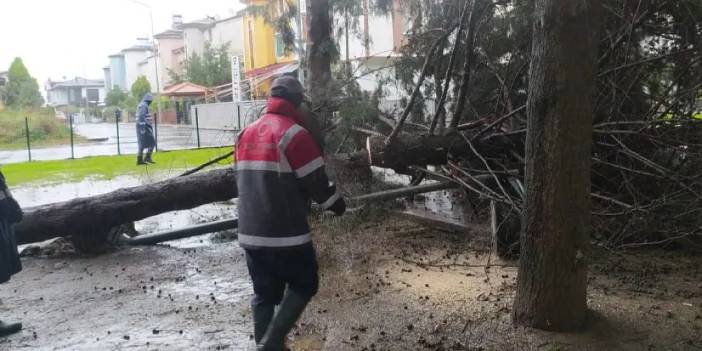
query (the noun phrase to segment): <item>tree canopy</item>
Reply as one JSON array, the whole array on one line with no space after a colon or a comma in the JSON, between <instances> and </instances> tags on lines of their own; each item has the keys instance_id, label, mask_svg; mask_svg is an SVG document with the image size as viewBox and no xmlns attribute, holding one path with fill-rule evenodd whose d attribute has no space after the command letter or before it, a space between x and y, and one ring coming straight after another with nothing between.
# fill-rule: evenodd
<instances>
[{"instance_id":1,"label":"tree canopy","mask_svg":"<svg viewBox=\"0 0 702 351\"><path fill-rule=\"evenodd\" d=\"M114 86L107 94L105 98L105 102L107 106L118 106L122 104L128 97L126 93L118 86Z\"/></svg>"},{"instance_id":2,"label":"tree canopy","mask_svg":"<svg viewBox=\"0 0 702 351\"><path fill-rule=\"evenodd\" d=\"M145 76L139 76L132 85L130 89L133 98L139 101L143 98L146 93L151 92L151 87L149 82Z\"/></svg>"},{"instance_id":3,"label":"tree canopy","mask_svg":"<svg viewBox=\"0 0 702 351\"><path fill-rule=\"evenodd\" d=\"M197 84L210 87L231 83L231 63L229 51L229 43L213 47L209 41L205 43L202 54L194 53L184 61L184 73L181 75L169 70L170 77L176 82L188 81Z\"/></svg>"},{"instance_id":4,"label":"tree canopy","mask_svg":"<svg viewBox=\"0 0 702 351\"><path fill-rule=\"evenodd\" d=\"M8 72L8 81L6 85L5 100L7 105L15 107L37 107L43 104L44 100L39 90L39 86L35 78L30 75L28 70L24 64L21 58L17 57L12 63Z\"/></svg>"}]
</instances>

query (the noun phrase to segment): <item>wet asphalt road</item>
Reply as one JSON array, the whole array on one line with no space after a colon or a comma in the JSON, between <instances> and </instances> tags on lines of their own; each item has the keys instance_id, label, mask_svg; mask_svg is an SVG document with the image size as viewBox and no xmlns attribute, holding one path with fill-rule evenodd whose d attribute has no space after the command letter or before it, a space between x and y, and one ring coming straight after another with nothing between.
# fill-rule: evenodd
<instances>
[{"instance_id":1,"label":"wet asphalt road","mask_svg":"<svg viewBox=\"0 0 702 351\"><path fill-rule=\"evenodd\" d=\"M74 157L78 158L90 156L128 154L133 154L137 152L136 130L133 123L120 123L119 128L119 148L118 150L117 125L109 123L87 123L74 126L75 133L88 139L107 139L74 145ZM158 147L162 150L169 150L193 148L198 147L198 131L190 126L158 125ZM205 147L232 145L236 134L236 131L226 130L199 129L200 146ZM54 160L67 159L71 157L70 140L66 140L64 145L58 146L31 149L32 160ZM23 162L28 161L29 157L27 148L16 150L0 150L0 164Z\"/></svg>"}]
</instances>

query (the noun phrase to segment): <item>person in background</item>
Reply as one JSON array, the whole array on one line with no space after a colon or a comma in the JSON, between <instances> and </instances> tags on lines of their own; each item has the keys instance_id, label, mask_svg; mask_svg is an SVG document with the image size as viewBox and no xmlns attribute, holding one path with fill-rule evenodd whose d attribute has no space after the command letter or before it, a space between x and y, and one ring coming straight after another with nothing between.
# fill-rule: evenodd
<instances>
[{"instance_id":1,"label":"person in background","mask_svg":"<svg viewBox=\"0 0 702 351\"><path fill-rule=\"evenodd\" d=\"M326 209L342 216L346 208L344 200L329 181L325 171L323 156L315 139L310 132L301 126L304 121L298 110L303 100L303 87L294 77L283 76L273 81L266 114L241 132L236 143L236 178L239 198L238 202L239 226L238 241L245 251L248 269L253 283L254 295L252 302L252 310L254 326L254 338L260 351L284 351L286 337L312 297L317 293L319 284L318 265L307 219L309 209L308 202L310 198ZM275 313L275 306L280 306Z\"/></svg>"},{"instance_id":2,"label":"person in background","mask_svg":"<svg viewBox=\"0 0 702 351\"><path fill-rule=\"evenodd\" d=\"M155 147L155 142L153 124L153 119L150 114L149 107L153 101L153 97L151 93L146 93L141 101L138 105L136 115L136 127L138 144L137 165L155 164L155 163L152 159L152 154ZM144 150L146 150L146 154L144 157Z\"/></svg>"},{"instance_id":3,"label":"person in background","mask_svg":"<svg viewBox=\"0 0 702 351\"><path fill-rule=\"evenodd\" d=\"M22 270L21 263L17 249L17 244L13 228L13 224L21 221L23 214L19 205L12 196L7 186L2 172L0 172L0 284L7 282L11 276ZM0 320L0 337L6 336L20 331L23 325L19 323L7 323Z\"/></svg>"}]
</instances>

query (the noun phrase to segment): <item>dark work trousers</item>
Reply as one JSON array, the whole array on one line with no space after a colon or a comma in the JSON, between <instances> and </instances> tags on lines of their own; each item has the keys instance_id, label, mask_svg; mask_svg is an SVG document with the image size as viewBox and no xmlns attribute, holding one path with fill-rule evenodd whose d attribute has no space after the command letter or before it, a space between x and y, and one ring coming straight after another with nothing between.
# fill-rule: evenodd
<instances>
[{"instance_id":1,"label":"dark work trousers","mask_svg":"<svg viewBox=\"0 0 702 351\"><path fill-rule=\"evenodd\" d=\"M145 148L139 147L138 150L138 156L139 158L143 157L144 153L144 149L146 151L146 155L150 155L153 153L154 147Z\"/></svg>"},{"instance_id":2,"label":"dark work trousers","mask_svg":"<svg viewBox=\"0 0 702 351\"><path fill-rule=\"evenodd\" d=\"M154 136L153 127L147 124L141 125L137 124L136 130L137 132L138 152L138 156L140 159L143 155L145 149L148 156L153 152L155 145L155 140Z\"/></svg>"},{"instance_id":3,"label":"dark work trousers","mask_svg":"<svg viewBox=\"0 0 702 351\"><path fill-rule=\"evenodd\" d=\"M286 287L299 294L310 298L316 294L319 286L318 265L315 251L311 243L298 248L284 249L245 249L248 269L253 283L254 293L253 305L278 305L282 300Z\"/></svg>"}]
</instances>

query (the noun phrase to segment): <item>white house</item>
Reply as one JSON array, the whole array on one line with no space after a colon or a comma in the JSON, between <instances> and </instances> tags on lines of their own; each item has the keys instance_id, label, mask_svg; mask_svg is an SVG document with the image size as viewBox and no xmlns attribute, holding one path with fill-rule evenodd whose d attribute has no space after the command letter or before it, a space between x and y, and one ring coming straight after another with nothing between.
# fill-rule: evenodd
<instances>
[{"instance_id":1,"label":"white house","mask_svg":"<svg viewBox=\"0 0 702 351\"><path fill-rule=\"evenodd\" d=\"M359 24L358 31L349 30L348 36L344 35L345 21L343 14L336 14L333 23L335 31L343 34L338 39L341 61L351 61L354 72L361 77L357 80L362 89L374 92L380 79L394 75L393 69L382 69L392 65L400 56L399 50L404 45L406 38L405 34L409 30L411 19L401 0L392 0L392 8L389 14L377 14L370 11L367 2L363 14L357 20ZM399 87L386 86L385 92L388 99L395 100L404 94ZM371 74L364 75L368 72L375 72ZM371 0L362 0L366 2Z\"/></svg>"},{"instance_id":2,"label":"white house","mask_svg":"<svg viewBox=\"0 0 702 351\"><path fill-rule=\"evenodd\" d=\"M215 21L214 17L206 17L206 18L185 23L179 26L183 33L185 52L186 57L189 57L194 54L201 55L204 49L205 42L210 40L210 34L209 30Z\"/></svg>"},{"instance_id":3,"label":"white house","mask_svg":"<svg viewBox=\"0 0 702 351\"><path fill-rule=\"evenodd\" d=\"M220 18L220 16L210 17L190 22L184 23L178 27L183 31L186 57L188 57L194 53L202 54L206 42L210 42L212 46L217 47L227 43L229 44L229 55L244 56L243 19L244 12L241 11L225 18Z\"/></svg>"},{"instance_id":4,"label":"white house","mask_svg":"<svg viewBox=\"0 0 702 351\"><path fill-rule=\"evenodd\" d=\"M157 58L153 55L150 55L143 60L137 63L137 77L142 76L146 77L149 83L151 88L151 92L156 92L158 87L158 90L162 91L164 87L162 75L157 83L156 81L157 67L155 62ZM159 72L163 72L163 70L159 64L158 68Z\"/></svg>"},{"instance_id":5,"label":"white house","mask_svg":"<svg viewBox=\"0 0 702 351\"><path fill-rule=\"evenodd\" d=\"M87 104L103 104L105 97L105 80L93 80L77 77L73 79L62 81L54 81L48 80L45 86L48 105L53 107L68 106L84 106Z\"/></svg>"},{"instance_id":6,"label":"white house","mask_svg":"<svg viewBox=\"0 0 702 351\"><path fill-rule=\"evenodd\" d=\"M140 75L144 75L141 66L143 62L153 55L153 44L149 41L145 39L138 39L139 43L131 47L122 50L121 53L124 57L125 75L125 89L130 89L132 85ZM153 87L155 90L155 85Z\"/></svg>"},{"instance_id":7,"label":"white house","mask_svg":"<svg viewBox=\"0 0 702 351\"><path fill-rule=\"evenodd\" d=\"M185 48L185 44L183 31L176 28L183 23L181 15L173 15L173 28L157 34L154 37L157 41L158 60L160 84L162 89L173 84L169 72L173 71L178 74L182 74Z\"/></svg>"},{"instance_id":8,"label":"white house","mask_svg":"<svg viewBox=\"0 0 702 351\"><path fill-rule=\"evenodd\" d=\"M229 52L231 56L235 56L244 57L244 51L243 20L243 11L236 14L222 19L217 19L209 31L209 39L214 47L229 43Z\"/></svg>"}]
</instances>

